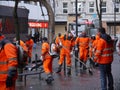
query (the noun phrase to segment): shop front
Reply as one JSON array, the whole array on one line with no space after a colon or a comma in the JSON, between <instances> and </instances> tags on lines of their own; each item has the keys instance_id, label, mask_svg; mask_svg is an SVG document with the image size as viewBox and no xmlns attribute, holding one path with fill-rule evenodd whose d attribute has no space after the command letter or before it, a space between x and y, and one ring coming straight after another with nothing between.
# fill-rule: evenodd
<instances>
[{"instance_id":1,"label":"shop front","mask_svg":"<svg viewBox=\"0 0 120 90\"><path fill-rule=\"evenodd\" d=\"M42 21L39 22L31 21L29 23L28 21L29 27L28 34L31 35L35 43L41 41L42 37L45 37L43 36L47 37L48 33L48 22Z\"/></svg>"}]
</instances>

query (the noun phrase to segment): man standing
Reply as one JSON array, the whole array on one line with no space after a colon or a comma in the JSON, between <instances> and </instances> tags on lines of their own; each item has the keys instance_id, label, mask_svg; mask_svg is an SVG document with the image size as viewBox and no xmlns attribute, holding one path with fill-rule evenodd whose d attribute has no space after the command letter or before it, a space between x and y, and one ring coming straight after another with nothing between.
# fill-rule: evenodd
<instances>
[{"instance_id":1,"label":"man standing","mask_svg":"<svg viewBox=\"0 0 120 90\"><path fill-rule=\"evenodd\" d=\"M18 64L17 59L17 47L11 43L7 40L6 39L2 39L1 41L0 39L0 90L15 90L15 84L17 77L17 68Z\"/></svg>"},{"instance_id":2,"label":"man standing","mask_svg":"<svg viewBox=\"0 0 120 90\"><path fill-rule=\"evenodd\" d=\"M99 30L100 34L100 38L98 43L97 44L97 45L95 53L95 58L94 58L97 62L99 65L100 72L101 86L101 90L109 90L114 90L113 83L113 77L111 71L111 65L113 61L113 51L114 47L113 46L113 42L111 38L107 33L106 35L105 28L100 28ZM107 80L108 82L108 89L107 88Z\"/></svg>"},{"instance_id":3,"label":"man standing","mask_svg":"<svg viewBox=\"0 0 120 90\"><path fill-rule=\"evenodd\" d=\"M63 64L65 58L66 58L67 72L68 77L70 74L71 76L71 64L72 66L71 58L71 54L73 46L72 39L73 37L71 33L69 32L66 33L68 34L65 34L63 39L61 40L62 42L62 47L60 51L60 58L58 63L59 65L58 70L55 72L57 73L61 72L62 68L62 64Z\"/></svg>"},{"instance_id":4,"label":"man standing","mask_svg":"<svg viewBox=\"0 0 120 90\"><path fill-rule=\"evenodd\" d=\"M34 42L29 35L28 37L27 35L27 41L26 39L25 43L28 49L28 63L31 63L32 54L32 50L33 48Z\"/></svg>"},{"instance_id":5,"label":"man standing","mask_svg":"<svg viewBox=\"0 0 120 90\"><path fill-rule=\"evenodd\" d=\"M82 61L85 65L86 64L89 52L89 46L90 38L88 37L87 36L85 31L83 31L81 37L78 37L75 42L76 47L78 44L79 48L79 57L81 61L80 63L80 69L82 67L82 63L81 63ZM83 67L84 71L86 68L84 65Z\"/></svg>"}]
</instances>

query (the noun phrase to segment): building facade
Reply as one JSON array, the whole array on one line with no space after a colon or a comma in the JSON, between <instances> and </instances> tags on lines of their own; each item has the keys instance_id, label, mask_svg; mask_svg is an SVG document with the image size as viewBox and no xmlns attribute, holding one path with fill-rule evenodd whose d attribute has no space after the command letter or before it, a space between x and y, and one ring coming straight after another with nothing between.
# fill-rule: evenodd
<instances>
[{"instance_id":1,"label":"building facade","mask_svg":"<svg viewBox=\"0 0 120 90\"><path fill-rule=\"evenodd\" d=\"M30 2L26 1L20 1L18 7L23 9L27 9L29 10L28 21L29 30L28 28L28 34L32 34L33 37L34 35L34 34L39 32L42 36L47 36L48 32L48 27L47 29L48 21L48 16L47 11L45 7L40 6L39 2L35 2L31 1ZM53 9L55 18L55 33L57 36L58 32L61 32L63 35L65 32L65 27L67 27L68 19L69 15L75 15L76 11L76 0L54 0L50 0L50 3ZM120 4L112 2L114 1L112 0L103 0L102 7L102 17L103 25L106 29L108 34L109 33L111 36L118 35L119 35L120 31ZM77 11L80 16L79 15L78 19L81 18L88 19L90 21L94 21L98 22L98 18L96 10L96 0L77 0L78 1L77 6ZM0 5L3 6L15 7L14 6L15 2L13 1L0 1ZM74 16L71 20L71 21L75 21L75 17ZM99 26L98 23L95 23L95 26ZM98 2L98 6L100 0L97 0ZM114 9L116 6L116 10Z\"/></svg>"},{"instance_id":2,"label":"building facade","mask_svg":"<svg viewBox=\"0 0 120 90\"><path fill-rule=\"evenodd\" d=\"M115 35L119 35L120 33L120 4L118 3L113 2L113 0L103 0L102 7L102 15L103 27L105 27L107 31L111 36ZM75 11L76 5L75 7L76 0L59 0L55 0L55 10L54 8L55 14L55 21L58 23L63 22L61 23L67 24L67 18L69 14L73 14L77 13ZM84 18L89 20L92 21L96 21L98 18L96 8L96 0L77 0L78 1L77 6L77 11L79 15L80 13L80 18ZM56 28L56 32L59 31L60 31L59 28ZM100 0L97 0L98 2L98 6ZM96 26L98 26L98 23L96 23ZM61 25L57 26L60 27L61 27ZM116 10L115 8L116 6ZM63 26L64 28L64 25Z\"/></svg>"}]
</instances>

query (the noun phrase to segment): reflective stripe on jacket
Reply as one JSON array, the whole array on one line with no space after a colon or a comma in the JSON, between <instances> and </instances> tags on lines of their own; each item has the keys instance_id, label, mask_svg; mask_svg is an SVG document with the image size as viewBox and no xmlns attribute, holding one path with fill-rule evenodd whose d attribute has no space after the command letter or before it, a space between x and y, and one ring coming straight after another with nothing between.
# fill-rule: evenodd
<instances>
[{"instance_id":1,"label":"reflective stripe on jacket","mask_svg":"<svg viewBox=\"0 0 120 90\"><path fill-rule=\"evenodd\" d=\"M17 57L17 49L13 44L9 43L5 44L5 45L3 49L1 49L0 54L0 81L5 81L8 75L8 71L11 70L17 70L17 64L18 66ZM14 78L15 80L17 76L15 76Z\"/></svg>"},{"instance_id":2,"label":"reflective stripe on jacket","mask_svg":"<svg viewBox=\"0 0 120 90\"><path fill-rule=\"evenodd\" d=\"M113 41L110 42L112 43L107 43L105 40L100 38L99 42L98 42L95 54L95 58L99 64L108 64L112 62L113 60L113 49L114 49L113 45Z\"/></svg>"}]
</instances>

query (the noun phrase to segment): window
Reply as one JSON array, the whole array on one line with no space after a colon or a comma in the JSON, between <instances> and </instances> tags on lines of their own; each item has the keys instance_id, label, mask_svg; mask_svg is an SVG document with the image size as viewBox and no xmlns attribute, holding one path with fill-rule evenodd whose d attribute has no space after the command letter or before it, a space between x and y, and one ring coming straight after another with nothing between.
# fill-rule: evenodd
<instances>
[{"instance_id":1,"label":"window","mask_svg":"<svg viewBox=\"0 0 120 90\"><path fill-rule=\"evenodd\" d=\"M83 8L83 7L82 3L78 3L78 12L82 12Z\"/></svg>"},{"instance_id":2,"label":"window","mask_svg":"<svg viewBox=\"0 0 120 90\"><path fill-rule=\"evenodd\" d=\"M95 12L94 11L94 8L90 8L89 11L91 13Z\"/></svg>"},{"instance_id":3,"label":"window","mask_svg":"<svg viewBox=\"0 0 120 90\"><path fill-rule=\"evenodd\" d=\"M106 11L106 2L103 2L102 5L102 12L105 13Z\"/></svg>"},{"instance_id":4,"label":"window","mask_svg":"<svg viewBox=\"0 0 120 90\"><path fill-rule=\"evenodd\" d=\"M68 13L67 9L63 9L63 13Z\"/></svg>"},{"instance_id":5,"label":"window","mask_svg":"<svg viewBox=\"0 0 120 90\"><path fill-rule=\"evenodd\" d=\"M68 3L67 2L63 2L63 13L68 13Z\"/></svg>"},{"instance_id":6,"label":"window","mask_svg":"<svg viewBox=\"0 0 120 90\"><path fill-rule=\"evenodd\" d=\"M68 3L63 2L65 3L63 3L63 8L68 8Z\"/></svg>"},{"instance_id":7,"label":"window","mask_svg":"<svg viewBox=\"0 0 120 90\"><path fill-rule=\"evenodd\" d=\"M115 12L119 12L119 8L116 8Z\"/></svg>"},{"instance_id":8,"label":"window","mask_svg":"<svg viewBox=\"0 0 120 90\"><path fill-rule=\"evenodd\" d=\"M89 2L89 11L90 13L94 13L94 7L95 9L94 5L96 4L92 1L93 2Z\"/></svg>"},{"instance_id":9,"label":"window","mask_svg":"<svg viewBox=\"0 0 120 90\"><path fill-rule=\"evenodd\" d=\"M115 12L119 12L119 6L120 8L119 3L115 3L116 7L116 10L114 9Z\"/></svg>"},{"instance_id":10,"label":"window","mask_svg":"<svg viewBox=\"0 0 120 90\"><path fill-rule=\"evenodd\" d=\"M94 2L89 2L89 7L94 7Z\"/></svg>"}]
</instances>

